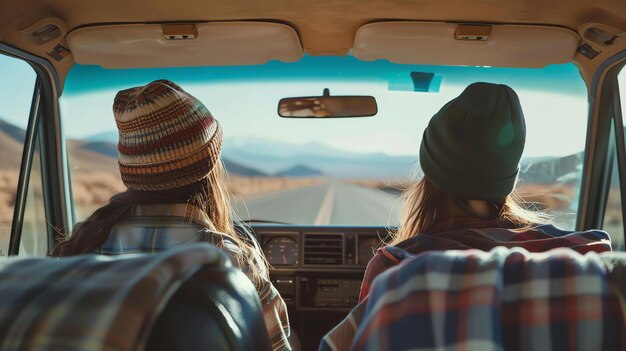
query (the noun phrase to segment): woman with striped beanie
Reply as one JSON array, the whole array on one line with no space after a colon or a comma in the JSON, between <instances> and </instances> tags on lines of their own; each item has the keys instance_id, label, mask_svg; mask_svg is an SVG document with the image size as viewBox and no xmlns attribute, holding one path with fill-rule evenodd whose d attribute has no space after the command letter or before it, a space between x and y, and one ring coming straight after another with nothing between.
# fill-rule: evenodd
<instances>
[{"instance_id":1,"label":"woman with striped beanie","mask_svg":"<svg viewBox=\"0 0 626 351\"><path fill-rule=\"evenodd\" d=\"M141 252L156 252L191 242L210 242L222 248L251 280L257 289L264 308L266 326L274 350L290 349L288 339L290 332L285 303L269 280L267 262L250 233L237 233L234 224L235 216L230 205L225 179L225 172L220 156L222 137L221 127L202 103L172 81L158 80L145 85L120 91L114 99L113 110L119 133L118 154L121 177L128 190L112 197L108 204L98 209L83 222L76 225L72 234L53 249L53 256L68 256L89 253L96 253L112 255Z\"/></svg>"}]
</instances>

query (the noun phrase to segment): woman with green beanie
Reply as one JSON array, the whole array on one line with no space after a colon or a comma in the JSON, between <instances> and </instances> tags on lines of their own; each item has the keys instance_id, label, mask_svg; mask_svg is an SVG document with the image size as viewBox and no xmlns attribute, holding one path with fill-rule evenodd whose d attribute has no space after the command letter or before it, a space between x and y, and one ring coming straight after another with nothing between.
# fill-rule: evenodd
<instances>
[{"instance_id":1,"label":"woman with green beanie","mask_svg":"<svg viewBox=\"0 0 626 351\"><path fill-rule=\"evenodd\" d=\"M399 227L393 234L389 245L378 250L367 266L359 298L360 304L336 327L322 339L319 350L338 350L349 349L365 309L366 301L374 278L384 271L397 265L406 257L430 251L477 249L488 251L498 246L521 247L531 252L543 252L558 247L568 247L581 253L611 251L610 237L606 232L598 230L579 232L566 231L553 226L545 214L525 209L515 192L520 160L524 147L526 132L524 117L517 94L505 84L475 83L467 87L460 95L443 106L432 118L423 135L420 150L420 167L424 175L403 193L403 208Z\"/></svg>"},{"instance_id":2,"label":"woman with green beanie","mask_svg":"<svg viewBox=\"0 0 626 351\"><path fill-rule=\"evenodd\" d=\"M542 252L557 247L569 247L582 253L590 251L611 251L610 238L606 232L595 230L584 232L564 231L550 224L545 213L531 211L525 208L514 190L518 177L520 161L524 147L526 134L525 120L517 94L507 85L486 83L475 83L470 85L456 98L447 103L432 118L424 132L420 148L420 167L424 175L404 192L402 216L398 230L393 233L389 247L379 249L367 267L360 295L360 301L368 295L371 282L379 274L403 260L393 251L396 247L414 254L436 250L463 249L477 249L488 251L497 246L522 247L531 252Z\"/></svg>"}]
</instances>

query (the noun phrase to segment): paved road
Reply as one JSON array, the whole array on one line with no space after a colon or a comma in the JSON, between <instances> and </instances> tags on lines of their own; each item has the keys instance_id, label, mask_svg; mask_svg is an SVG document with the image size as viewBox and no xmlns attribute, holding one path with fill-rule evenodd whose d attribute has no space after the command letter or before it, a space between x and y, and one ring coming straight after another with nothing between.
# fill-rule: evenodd
<instances>
[{"instance_id":1,"label":"paved road","mask_svg":"<svg viewBox=\"0 0 626 351\"><path fill-rule=\"evenodd\" d=\"M282 191L249 198L235 203L239 216L243 219L253 218L299 224L332 225L386 225L395 224L396 213L400 206L397 196L379 190L367 188L345 183L334 182Z\"/></svg>"}]
</instances>

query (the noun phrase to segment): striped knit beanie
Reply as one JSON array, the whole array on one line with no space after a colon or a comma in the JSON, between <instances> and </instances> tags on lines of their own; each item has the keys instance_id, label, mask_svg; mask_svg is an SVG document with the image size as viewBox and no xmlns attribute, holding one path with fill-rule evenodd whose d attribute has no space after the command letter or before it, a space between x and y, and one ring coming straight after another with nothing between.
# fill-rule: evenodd
<instances>
[{"instance_id":1,"label":"striped knit beanie","mask_svg":"<svg viewBox=\"0 0 626 351\"><path fill-rule=\"evenodd\" d=\"M220 126L203 104L176 84L167 80L157 80L146 85L119 91L114 100L113 110L119 133L119 141L118 145L120 173L123 181L129 190L146 191L159 191L177 188L194 183L208 176L218 161L221 147L222 135Z\"/></svg>"}]
</instances>

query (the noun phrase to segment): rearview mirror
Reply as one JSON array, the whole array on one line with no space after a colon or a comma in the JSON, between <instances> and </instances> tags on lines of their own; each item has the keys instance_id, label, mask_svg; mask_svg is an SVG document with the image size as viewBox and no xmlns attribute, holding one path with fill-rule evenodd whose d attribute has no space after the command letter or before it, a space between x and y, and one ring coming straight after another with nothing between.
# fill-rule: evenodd
<instances>
[{"instance_id":1,"label":"rearview mirror","mask_svg":"<svg viewBox=\"0 0 626 351\"><path fill-rule=\"evenodd\" d=\"M376 115L377 111L377 104L375 98L371 96L330 96L328 89L324 89L324 95L320 96L300 97L284 98L279 101L278 112L279 116L287 118L326 118L349 117L367 117Z\"/></svg>"}]
</instances>

